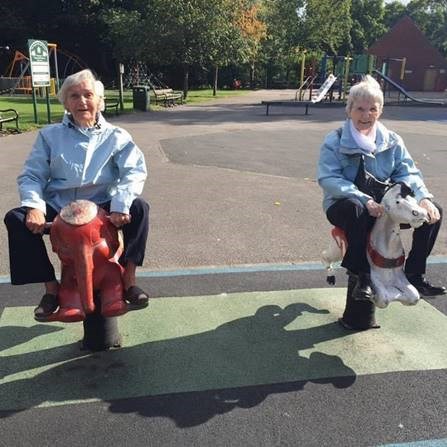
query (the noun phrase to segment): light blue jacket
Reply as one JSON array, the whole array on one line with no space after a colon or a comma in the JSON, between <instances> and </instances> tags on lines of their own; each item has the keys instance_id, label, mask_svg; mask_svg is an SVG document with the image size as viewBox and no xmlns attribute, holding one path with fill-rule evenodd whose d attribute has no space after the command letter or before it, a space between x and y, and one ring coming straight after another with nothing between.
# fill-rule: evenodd
<instances>
[{"instance_id":1,"label":"light blue jacket","mask_svg":"<svg viewBox=\"0 0 447 447\"><path fill-rule=\"evenodd\" d=\"M126 131L110 124L100 114L96 128L82 129L73 124L67 113L61 123L47 126L40 131L21 173L17 179L22 206L41 209L45 214L47 203L57 211L70 202L79 199L87 199L99 204L111 200L110 211L128 214L133 200L142 192L147 173L143 154Z\"/></svg>"},{"instance_id":2,"label":"light blue jacket","mask_svg":"<svg viewBox=\"0 0 447 447\"><path fill-rule=\"evenodd\" d=\"M432 198L424 183L421 173L416 166L401 137L388 129L378 121L376 139L377 150L372 154L361 150L355 142L351 134L348 120L345 121L340 137L337 131L333 131L327 135L321 148L317 176L318 182L323 190L323 208L325 212L335 202L343 198L358 198L364 205L372 197L360 191L353 183L357 174L361 156L363 153L365 169L381 181L405 182L412 188L415 198L419 201L424 198Z\"/></svg>"}]
</instances>

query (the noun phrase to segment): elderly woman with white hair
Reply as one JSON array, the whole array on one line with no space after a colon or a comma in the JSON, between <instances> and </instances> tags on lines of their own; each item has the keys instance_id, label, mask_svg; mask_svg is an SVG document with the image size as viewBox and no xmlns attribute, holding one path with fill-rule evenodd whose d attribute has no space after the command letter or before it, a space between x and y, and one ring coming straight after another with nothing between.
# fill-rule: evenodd
<instances>
[{"instance_id":1,"label":"elderly woman with white hair","mask_svg":"<svg viewBox=\"0 0 447 447\"><path fill-rule=\"evenodd\" d=\"M11 284L45 283L45 292L34 312L36 320L43 321L58 308L57 294L59 286L42 237L47 222L51 222L63 207L74 200L83 199L90 200L110 213L110 221L123 231L124 251L119 261L124 267L123 279L124 299L134 307L147 306L148 295L136 285L136 267L143 263L149 226L149 205L140 197L147 175L145 160L143 154L126 131L107 122L100 112L104 107L104 85L94 77L90 70L86 69L67 77L60 90L58 96L66 111L61 123L47 126L40 131L31 151L17 180L22 205L8 212L4 220L8 231L11 280Z\"/></svg>"},{"instance_id":2,"label":"elderly woman with white hair","mask_svg":"<svg viewBox=\"0 0 447 447\"><path fill-rule=\"evenodd\" d=\"M321 149L318 167L318 182L324 193L323 208L330 223L344 230L347 238L348 247L341 265L358 278L353 291L353 299L372 301L374 292L371 285L370 270L366 252L368 234L374 223L375 219L384 213L383 207L380 203L386 182L405 182L412 190L421 207L427 210L430 221L414 231L411 250L405 264L405 272L409 280L417 289L422 296L444 295L446 288L433 286L424 277L426 270L426 261L435 243L442 219L442 208L433 201L433 196L428 190L419 171L400 136L386 128L379 120L382 113L384 102L383 92L375 79L367 74L358 84L351 87L346 105L347 119L342 128L332 132L326 137Z\"/></svg>"}]
</instances>

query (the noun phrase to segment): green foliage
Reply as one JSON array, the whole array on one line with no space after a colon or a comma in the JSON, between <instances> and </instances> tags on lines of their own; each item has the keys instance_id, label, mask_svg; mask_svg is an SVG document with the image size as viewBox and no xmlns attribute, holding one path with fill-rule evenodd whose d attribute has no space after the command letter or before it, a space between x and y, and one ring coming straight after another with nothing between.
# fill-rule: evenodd
<instances>
[{"instance_id":1,"label":"green foliage","mask_svg":"<svg viewBox=\"0 0 447 447\"><path fill-rule=\"evenodd\" d=\"M307 0L306 9L303 19L303 30L302 37L305 47L311 49L324 51L331 55L337 55L340 48L349 49L351 45L350 38L350 32L352 24L351 13L351 0Z\"/></svg>"},{"instance_id":2,"label":"green foliage","mask_svg":"<svg viewBox=\"0 0 447 447\"><path fill-rule=\"evenodd\" d=\"M407 6L408 15L414 20L417 25L430 41L435 46L445 55L447 55L447 0L412 0Z\"/></svg>"},{"instance_id":3,"label":"green foliage","mask_svg":"<svg viewBox=\"0 0 447 447\"><path fill-rule=\"evenodd\" d=\"M264 0L264 17L267 27L267 38L264 44L264 56L266 60L270 60L275 59L279 61L285 61L290 53L295 53L298 46L304 47L304 42L302 36L302 31L303 23L299 18L296 11L304 6L304 0Z\"/></svg>"},{"instance_id":4,"label":"green foliage","mask_svg":"<svg viewBox=\"0 0 447 447\"><path fill-rule=\"evenodd\" d=\"M351 39L354 53L359 54L364 52L386 32L387 28L384 24L385 10L383 0L352 0L352 5L351 9L352 15Z\"/></svg>"},{"instance_id":5,"label":"green foliage","mask_svg":"<svg viewBox=\"0 0 447 447\"><path fill-rule=\"evenodd\" d=\"M192 67L205 71L230 66L248 65L252 79L256 67L285 72L297 71L304 50L307 55L362 53L393 26L403 15L408 14L428 38L443 54L447 56L447 0L411 0L407 6L397 1L385 4L383 0L48 0L43 5L35 0L1 0L0 5L0 27L2 34L0 45L9 45L14 49L26 51L26 39L37 38L57 43L59 47L78 55L104 79L115 77L116 62L123 62L128 66L135 62L145 63L149 66L182 67L184 71L184 90L188 91L188 74ZM5 68L12 55L2 51L0 55L0 64Z\"/></svg>"},{"instance_id":6,"label":"green foliage","mask_svg":"<svg viewBox=\"0 0 447 447\"><path fill-rule=\"evenodd\" d=\"M384 20L384 25L387 31L392 28L397 21L407 14L407 10L405 6L397 0L392 2L385 5Z\"/></svg>"},{"instance_id":7,"label":"green foliage","mask_svg":"<svg viewBox=\"0 0 447 447\"><path fill-rule=\"evenodd\" d=\"M140 12L135 10L127 10L119 8L111 8L101 11L100 18L107 27L107 32L103 39L108 41L114 49L114 57L118 60L125 62L134 59L140 59L145 52L141 45L136 45L134 37L142 34L142 16Z\"/></svg>"}]
</instances>

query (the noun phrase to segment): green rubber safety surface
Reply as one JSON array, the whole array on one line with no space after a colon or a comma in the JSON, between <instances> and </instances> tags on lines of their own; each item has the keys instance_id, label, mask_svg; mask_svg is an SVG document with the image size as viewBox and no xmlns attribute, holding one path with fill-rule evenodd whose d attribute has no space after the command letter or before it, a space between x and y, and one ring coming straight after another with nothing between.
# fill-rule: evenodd
<instances>
[{"instance_id":1,"label":"green rubber safety surface","mask_svg":"<svg viewBox=\"0 0 447 447\"><path fill-rule=\"evenodd\" d=\"M79 341L82 337L82 324L36 324L31 307L6 307L0 319L0 410L16 410L34 407L155 395L307 380L323 380L328 378L400 371L410 371L447 368L447 350L441 334L447 333L447 317L423 300L413 307L405 307L396 302L385 309L377 309L376 315L382 329L362 332L350 332L340 327L337 320L344 310L346 288L331 288L225 294L213 296L178 297L153 299L147 309L126 314L120 318L120 331L123 337L123 349L90 354L79 350Z\"/></svg>"}]
</instances>

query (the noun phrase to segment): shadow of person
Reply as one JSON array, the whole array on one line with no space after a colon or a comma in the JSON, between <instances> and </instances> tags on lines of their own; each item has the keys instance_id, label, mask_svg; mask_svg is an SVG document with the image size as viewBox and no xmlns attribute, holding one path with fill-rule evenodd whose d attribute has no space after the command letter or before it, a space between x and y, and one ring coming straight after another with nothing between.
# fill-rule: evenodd
<instances>
[{"instance_id":1,"label":"shadow of person","mask_svg":"<svg viewBox=\"0 0 447 447\"><path fill-rule=\"evenodd\" d=\"M299 355L300 350L312 348L318 343L346 336L346 332L335 322L313 327L289 330L285 328L304 312L327 314L328 310L319 310L301 302L284 307L273 305L260 307L254 314L227 322L212 330L164 340L156 340L114 351L96 353L82 358L72 359L48 368L32 377L4 381L0 386L0 415L5 417L18 411L38 405L73 401L97 399L108 401L112 412L136 412L147 417L162 416L171 418L179 427L199 425L218 414L227 412L237 407L248 408L260 404L270 393L301 389L307 381L332 383L336 386L348 386L355 381L355 373L339 357L314 352L307 358ZM168 405L183 400L185 405ZM26 357L26 361L33 365L32 359Z\"/></svg>"}]
</instances>

